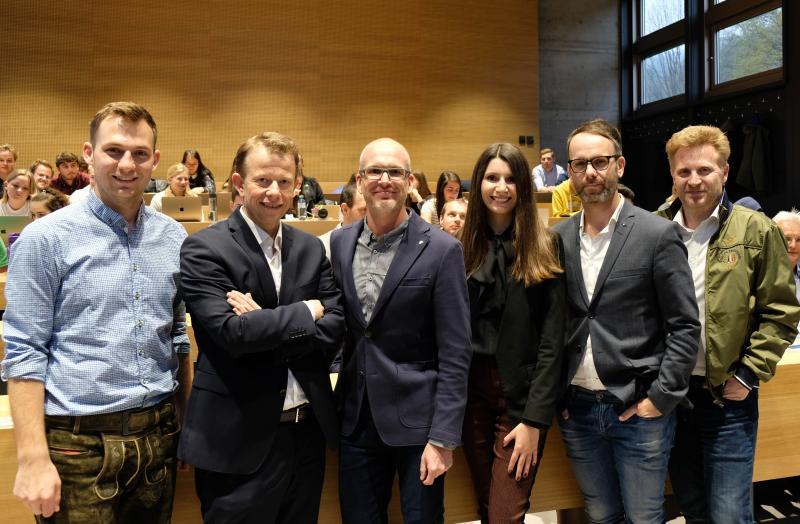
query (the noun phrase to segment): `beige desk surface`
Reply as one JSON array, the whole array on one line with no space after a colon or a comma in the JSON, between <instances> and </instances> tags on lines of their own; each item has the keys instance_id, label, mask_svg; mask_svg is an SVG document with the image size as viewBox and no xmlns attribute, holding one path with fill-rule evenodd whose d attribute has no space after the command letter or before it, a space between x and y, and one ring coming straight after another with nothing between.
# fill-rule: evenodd
<instances>
[{"instance_id":1,"label":"beige desk surface","mask_svg":"<svg viewBox=\"0 0 800 524\"><path fill-rule=\"evenodd\" d=\"M800 427L797 423L796 406L800 404L800 350L787 352L774 379L761 387L759 432L754 477L756 481L800 475L800 446L795 445L800 438ZM535 511L580 507L582 502L569 465L557 427L553 428L549 436L533 492L531 508ZM0 506L3 510L2 521L12 523L32 521L25 508L11 495L16 469L16 456L13 429L0 429ZM447 474L446 489L446 522L460 522L475 519L474 511L475 505L471 483L461 450L456 450L454 468ZM200 523L198 503L194 492L193 473L179 473L173 524ZM326 473L319 523L340 523L338 504L337 453L328 451ZM396 491L390 509L390 522L401 522ZM7 396L0 398L0 422L8 413Z\"/></svg>"},{"instance_id":2,"label":"beige desk surface","mask_svg":"<svg viewBox=\"0 0 800 524\"><path fill-rule=\"evenodd\" d=\"M318 236L328 232L335 228L339 224L338 220L329 220L309 219L305 220L289 219L283 219L284 223L313 235ZM207 227L213 224L213 222L180 222L190 235Z\"/></svg>"}]
</instances>

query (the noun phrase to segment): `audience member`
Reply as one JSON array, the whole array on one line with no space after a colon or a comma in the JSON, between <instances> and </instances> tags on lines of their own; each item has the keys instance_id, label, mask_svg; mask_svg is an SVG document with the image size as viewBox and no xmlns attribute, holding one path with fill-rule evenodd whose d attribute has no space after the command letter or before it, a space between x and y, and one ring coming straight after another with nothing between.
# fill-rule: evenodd
<instances>
[{"instance_id":1,"label":"audience member","mask_svg":"<svg viewBox=\"0 0 800 524\"><path fill-rule=\"evenodd\" d=\"M463 227L466 217L468 205L467 201L462 198L449 201L445 203L443 210L443 215L440 221L441 229L455 237Z\"/></svg>"},{"instance_id":2,"label":"audience member","mask_svg":"<svg viewBox=\"0 0 800 524\"><path fill-rule=\"evenodd\" d=\"M366 202L363 196L359 191L356 181L347 184L340 194L340 224L334 229L338 229L363 219L366 213ZM327 257L330 261L330 239L333 229L319 236L324 245Z\"/></svg>"},{"instance_id":3,"label":"audience member","mask_svg":"<svg viewBox=\"0 0 800 524\"><path fill-rule=\"evenodd\" d=\"M38 190L41 190L50 186L54 177L54 172L51 164L45 160L37 160L30 166L30 171L33 175L35 184Z\"/></svg>"},{"instance_id":4,"label":"audience member","mask_svg":"<svg viewBox=\"0 0 800 524\"><path fill-rule=\"evenodd\" d=\"M58 171L58 176L52 180L51 186L60 191L66 195L70 195L76 190L80 189L89 185L90 181L88 174L79 172L78 157L71 153L63 152L56 157L56 167Z\"/></svg>"},{"instance_id":5,"label":"audience member","mask_svg":"<svg viewBox=\"0 0 800 524\"><path fill-rule=\"evenodd\" d=\"M198 194L189 190L189 179L188 168L183 163L178 163L169 167L167 171L167 179L168 187L162 191L154 195L149 206L157 211L162 212L162 202L164 197L198 197Z\"/></svg>"},{"instance_id":6,"label":"audience member","mask_svg":"<svg viewBox=\"0 0 800 524\"><path fill-rule=\"evenodd\" d=\"M366 218L334 232L331 239L332 268L339 289L343 289L347 327L337 391L341 398L342 436L339 459L340 507L344 524L388 522L387 510L395 474L399 473L400 504L404 522L443 522L444 473L453 465L452 449L460 444L470 355L469 309L462 251L459 242L405 209L412 163L406 149L394 140L385 138L368 143L359 157L358 186L367 203Z\"/></svg>"},{"instance_id":7,"label":"audience member","mask_svg":"<svg viewBox=\"0 0 800 524\"><path fill-rule=\"evenodd\" d=\"M5 182L12 172L13 173L16 169L16 164L18 156L16 149L11 144L2 144L0 147L0 181Z\"/></svg>"},{"instance_id":8,"label":"audience member","mask_svg":"<svg viewBox=\"0 0 800 524\"><path fill-rule=\"evenodd\" d=\"M89 185L82 188L76 190L68 196L69 202L71 204L79 204L84 202L88 200L89 196L94 190L95 184L94 173L93 166L88 166Z\"/></svg>"},{"instance_id":9,"label":"audience member","mask_svg":"<svg viewBox=\"0 0 800 524\"><path fill-rule=\"evenodd\" d=\"M445 202L463 197L459 177L455 172L445 171L440 174L437 184L436 193L435 197L424 202L420 210L420 217L431 224L436 226L440 225L439 221Z\"/></svg>"},{"instance_id":10,"label":"audience member","mask_svg":"<svg viewBox=\"0 0 800 524\"><path fill-rule=\"evenodd\" d=\"M335 449L339 436L339 424L328 372L329 361L340 347L344 326L341 298L320 242L313 236L281 223L300 181L297 146L288 136L265 132L242 143L235 156L232 183L244 200L243 206L231 216L187 238L181 250L181 285L194 323L199 352L196 375L179 449L181 459L195 466L195 483L204 522L317 523L325 466L325 443Z\"/></svg>"},{"instance_id":11,"label":"audience member","mask_svg":"<svg viewBox=\"0 0 800 524\"><path fill-rule=\"evenodd\" d=\"M499 143L488 147L480 156L473 171L471 187L475 189L462 238L470 301L473 356L470 371L464 429L464 450L477 496L481 521L488 523L523 522L544 445L547 430L552 422L560 385L563 341L567 315L564 279L559 257L558 237L549 233L532 204L534 189L528 163L520 150L510 144ZM445 205L445 214L452 206L457 200Z\"/></svg>"},{"instance_id":12,"label":"audience member","mask_svg":"<svg viewBox=\"0 0 800 524\"><path fill-rule=\"evenodd\" d=\"M409 190L406 202L406 207L418 214L420 214L421 208L425 201L433 198L429 189L424 172L420 171L413 171L409 177Z\"/></svg>"},{"instance_id":13,"label":"audience member","mask_svg":"<svg viewBox=\"0 0 800 524\"><path fill-rule=\"evenodd\" d=\"M745 196L734 202L734 205L739 205L755 211L763 212L763 209L759 202L754 198L749 196Z\"/></svg>"},{"instance_id":14,"label":"audience member","mask_svg":"<svg viewBox=\"0 0 800 524\"><path fill-rule=\"evenodd\" d=\"M555 163L555 152L549 148L545 148L540 151L540 164L533 168L532 175L536 191L547 192L552 192L557 186L568 178L567 174L563 167Z\"/></svg>"},{"instance_id":15,"label":"audience member","mask_svg":"<svg viewBox=\"0 0 800 524\"><path fill-rule=\"evenodd\" d=\"M24 169L19 169L9 175L3 184L4 190L3 196L0 199L0 216L30 216L30 198L37 190L33 177L30 172Z\"/></svg>"},{"instance_id":16,"label":"audience member","mask_svg":"<svg viewBox=\"0 0 800 524\"><path fill-rule=\"evenodd\" d=\"M215 194L216 190L215 181L212 173L204 164L198 151L192 149L188 149L184 151L181 162L188 168L189 178L189 186L192 192L197 193L204 193Z\"/></svg>"},{"instance_id":17,"label":"audience member","mask_svg":"<svg viewBox=\"0 0 800 524\"><path fill-rule=\"evenodd\" d=\"M169 185L167 181L162 179L151 178L146 188L145 193L157 193L162 191L166 189Z\"/></svg>"},{"instance_id":18,"label":"audience member","mask_svg":"<svg viewBox=\"0 0 800 524\"><path fill-rule=\"evenodd\" d=\"M3 322L6 353L2 365L2 378L9 381L9 399L16 437L18 466L14 493L33 513L39 522L77 523L98 522L170 522L177 465L173 454L180 425L178 414L189 391L191 370L183 304L179 291L179 246L187 234L179 224L143 206L142 193L159 160L154 119L143 107L127 102L106 104L91 121L89 142L83 145L84 158L94 166L98 185L86 203L72 206L27 225L15 245L5 292L8 302Z\"/></svg>"},{"instance_id":19,"label":"audience member","mask_svg":"<svg viewBox=\"0 0 800 524\"><path fill-rule=\"evenodd\" d=\"M315 178L306 176L304 172L304 161L301 155L300 159L299 170L301 177L301 189L307 208L309 211L317 205L320 204L325 204L325 197L324 192L318 181Z\"/></svg>"},{"instance_id":20,"label":"audience member","mask_svg":"<svg viewBox=\"0 0 800 524\"><path fill-rule=\"evenodd\" d=\"M687 522L754 523L752 491L754 457L758 422L758 386L773 377L784 350L795 339L800 312L795 292L793 272L786 262L786 243L778 226L761 213L731 204L724 189L728 176L729 140L719 128L708 126L690 126L672 135L666 147L673 182L678 199L661 214L679 225L688 251L702 328L700 350L694 363L688 395L689 404L679 407L675 442L670 461L670 475L675 496Z\"/></svg>"},{"instance_id":21,"label":"audience member","mask_svg":"<svg viewBox=\"0 0 800 524\"><path fill-rule=\"evenodd\" d=\"M605 120L594 120L581 124L567 139L569 177L583 204L583 212L553 227L562 236L566 261L568 300L570 311L567 333L567 387L559 423L569 459L583 496L586 514L591 522L665 523L664 490L675 425L674 409L685 396L696 355L700 328L691 272L677 226L627 202L616 190L625 167L619 131Z\"/></svg>"},{"instance_id":22,"label":"audience member","mask_svg":"<svg viewBox=\"0 0 800 524\"><path fill-rule=\"evenodd\" d=\"M781 211L774 216L773 220L779 227L782 231L787 242L788 258L789 266L794 276L796 294L796 298L800 301L800 211L793 208L789 211Z\"/></svg>"},{"instance_id":23,"label":"audience member","mask_svg":"<svg viewBox=\"0 0 800 524\"><path fill-rule=\"evenodd\" d=\"M37 192L30 200L30 209L33 220L39 219L53 212L66 206L70 203L68 198L62 192L50 187L45 187Z\"/></svg>"},{"instance_id":24,"label":"audience member","mask_svg":"<svg viewBox=\"0 0 800 524\"><path fill-rule=\"evenodd\" d=\"M578 213L581 209L582 205L582 201L580 197L574 190L572 180L568 179L559 184L552 190L551 213L551 217L567 217Z\"/></svg>"}]
</instances>

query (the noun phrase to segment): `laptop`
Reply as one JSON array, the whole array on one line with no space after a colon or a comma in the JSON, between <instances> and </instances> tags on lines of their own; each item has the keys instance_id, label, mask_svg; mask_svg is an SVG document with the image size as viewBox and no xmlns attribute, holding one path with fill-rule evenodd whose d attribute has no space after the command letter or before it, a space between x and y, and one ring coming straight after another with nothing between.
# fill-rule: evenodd
<instances>
[{"instance_id":1,"label":"laptop","mask_svg":"<svg viewBox=\"0 0 800 524\"><path fill-rule=\"evenodd\" d=\"M178 221L193 222L203 222L202 202L201 198L193 197L163 197L162 202L162 213L163 213Z\"/></svg>"},{"instance_id":2,"label":"laptop","mask_svg":"<svg viewBox=\"0 0 800 524\"><path fill-rule=\"evenodd\" d=\"M7 247L8 245L8 235L14 233L20 233L31 221L31 216L0 216L0 236Z\"/></svg>"}]
</instances>

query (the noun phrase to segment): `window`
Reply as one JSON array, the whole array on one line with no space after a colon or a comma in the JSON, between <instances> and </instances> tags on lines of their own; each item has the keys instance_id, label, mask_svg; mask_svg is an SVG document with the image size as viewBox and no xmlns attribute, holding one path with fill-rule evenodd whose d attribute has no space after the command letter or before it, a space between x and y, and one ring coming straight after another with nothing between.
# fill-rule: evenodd
<instances>
[{"instance_id":1,"label":"window","mask_svg":"<svg viewBox=\"0 0 800 524\"><path fill-rule=\"evenodd\" d=\"M641 100L642 104L646 104L685 93L685 46L682 44L644 59L641 66L642 73L642 87Z\"/></svg>"},{"instance_id":2,"label":"window","mask_svg":"<svg viewBox=\"0 0 800 524\"><path fill-rule=\"evenodd\" d=\"M717 51L713 61L714 67L714 84L720 84L753 75L783 68L783 34L782 9L778 8L715 31L713 47Z\"/></svg>"},{"instance_id":3,"label":"window","mask_svg":"<svg viewBox=\"0 0 800 524\"><path fill-rule=\"evenodd\" d=\"M684 10L684 0L643 0L641 17L642 21L642 27L641 36L647 35L681 20L685 17Z\"/></svg>"}]
</instances>

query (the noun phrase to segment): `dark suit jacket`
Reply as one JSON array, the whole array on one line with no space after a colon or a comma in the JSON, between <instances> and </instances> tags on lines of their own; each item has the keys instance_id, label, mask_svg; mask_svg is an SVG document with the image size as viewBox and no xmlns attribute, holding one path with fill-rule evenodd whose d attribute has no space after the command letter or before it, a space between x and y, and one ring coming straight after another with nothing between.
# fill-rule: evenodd
<instances>
[{"instance_id":1,"label":"dark suit jacket","mask_svg":"<svg viewBox=\"0 0 800 524\"><path fill-rule=\"evenodd\" d=\"M337 446L339 429L328 371L329 362L339 346L344 326L340 292L336 289L323 246L317 238L285 225L283 229L281 292L279 298L262 250L239 212L234 212L230 218L186 238L181 250L181 285L199 348L198 362L179 447L179 458L206 470L235 474L246 474L256 470L269 452L286 395L287 369L291 369L308 399L330 447ZM231 290L252 293L253 298L263 309L237 316L226 301L226 293ZM319 299L325 307L325 316L316 322L302 300Z\"/></svg>"},{"instance_id":2,"label":"dark suit jacket","mask_svg":"<svg viewBox=\"0 0 800 524\"><path fill-rule=\"evenodd\" d=\"M626 202L623 207L599 273L592 301L588 300L581 267L579 226L582 214L578 213L569 220L558 224L554 229L562 236L566 258L568 301L571 312L565 348L568 364L566 385L570 382L576 371L588 337L591 332L594 362L599 376L605 386L627 406L647 396L661 412L667 414L682 400L688 389L688 381L695 364L700 330L693 280L687 259L687 252L679 234L679 226Z\"/></svg>"},{"instance_id":3,"label":"dark suit jacket","mask_svg":"<svg viewBox=\"0 0 800 524\"><path fill-rule=\"evenodd\" d=\"M353 433L367 390L373 420L383 442L392 446L424 445L429 439L460 444L469 365L471 357L469 310L462 248L458 241L411 213L408 226L387 274L369 322L365 321L354 284L353 263L357 239L364 227L364 220L332 232L331 253L335 278L345 297L347 332L344 345L342 369L337 387L342 409L342 433L346 436Z\"/></svg>"},{"instance_id":4,"label":"dark suit jacket","mask_svg":"<svg viewBox=\"0 0 800 524\"><path fill-rule=\"evenodd\" d=\"M527 288L522 282L510 279L506 290L505 305L501 318L495 358L500 376L503 396L506 400L508 413L514 422L522 421L538 427L550 426L555 411L560 385L564 339L567 316L565 281L563 273L556 277ZM468 281L471 315L475 319L479 314L480 295L488 289L471 278ZM557 250L563 251L556 237Z\"/></svg>"}]
</instances>

